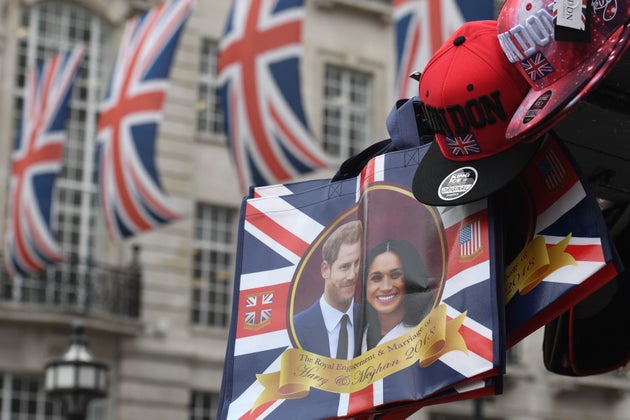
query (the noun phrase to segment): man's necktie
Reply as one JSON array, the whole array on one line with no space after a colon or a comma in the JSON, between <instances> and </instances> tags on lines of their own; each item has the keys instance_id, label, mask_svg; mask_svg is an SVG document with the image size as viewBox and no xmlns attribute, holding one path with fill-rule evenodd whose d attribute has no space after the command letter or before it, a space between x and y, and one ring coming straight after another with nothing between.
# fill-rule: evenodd
<instances>
[{"instance_id":1,"label":"man's necktie","mask_svg":"<svg viewBox=\"0 0 630 420\"><path fill-rule=\"evenodd\" d=\"M336 359L347 359L348 349L348 339L347 324L349 320L349 316L345 313L341 319L338 341L338 345Z\"/></svg>"}]
</instances>

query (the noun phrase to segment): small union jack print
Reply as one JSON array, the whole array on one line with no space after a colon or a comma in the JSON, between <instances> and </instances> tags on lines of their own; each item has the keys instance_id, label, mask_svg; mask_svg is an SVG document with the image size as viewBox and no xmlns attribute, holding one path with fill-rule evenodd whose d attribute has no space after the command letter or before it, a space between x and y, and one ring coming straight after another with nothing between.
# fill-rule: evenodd
<instances>
[{"instance_id":1,"label":"small union jack print","mask_svg":"<svg viewBox=\"0 0 630 420\"><path fill-rule=\"evenodd\" d=\"M155 162L155 143L167 90L170 67L182 29L190 11L192 0L171 0L129 20L126 24L107 94L102 106L98 126L98 165L100 198L110 239L117 241L180 218L179 213L174 209L160 183Z\"/></svg>"},{"instance_id":2,"label":"small union jack print","mask_svg":"<svg viewBox=\"0 0 630 420\"><path fill-rule=\"evenodd\" d=\"M39 69L29 68L26 81L24 103L20 127L16 139L12 159L10 183L8 216L5 237L4 257L5 267L9 275L34 273L43 270L49 265L63 259L51 230L52 194L57 175L61 167L65 140L67 136L65 126L69 109L69 101L76 73L84 53L84 45L79 45L70 52L58 55L48 60Z\"/></svg>"},{"instance_id":3,"label":"small union jack print","mask_svg":"<svg viewBox=\"0 0 630 420\"><path fill-rule=\"evenodd\" d=\"M481 149L477 141L477 140L473 134L468 134L462 137L458 136L452 137L446 136L446 140L450 151L453 156L463 156L476 154L481 153Z\"/></svg>"},{"instance_id":4,"label":"small union jack print","mask_svg":"<svg viewBox=\"0 0 630 420\"><path fill-rule=\"evenodd\" d=\"M273 304L273 292L268 292L247 296L245 303L246 312L245 313L245 328L250 329L257 329L261 328L270 322L272 313L271 305Z\"/></svg>"},{"instance_id":5,"label":"small union jack print","mask_svg":"<svg viewBox=\"0 0 630 420\"><path fill-rule=\"evenodd\" d=\"M533 81L539 80L549 74L555 72L554 68L550 63L542 52L538 52L526 59L521 61L520 64L523 69L527 74L529 78Z\"/></svg>"}]
</instances>

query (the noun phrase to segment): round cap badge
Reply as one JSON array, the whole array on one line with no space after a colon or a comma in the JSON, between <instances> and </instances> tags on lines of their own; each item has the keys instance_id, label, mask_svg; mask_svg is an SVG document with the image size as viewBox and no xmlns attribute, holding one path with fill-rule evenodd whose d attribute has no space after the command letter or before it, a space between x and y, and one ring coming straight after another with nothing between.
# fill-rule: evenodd
<instances>
[{"instance_id":1,"label":"round cap badge","mask_svg":"<svg viewBox=\"0 0 630 420\"><path fill-rule=\"evenodd\" d=\"M477 180L477 171L471 167L462 167L452 172L443 179L438 188L438 194L441 199L447 201L458 199L472 190Z\"/></svg>"}]
</instances>

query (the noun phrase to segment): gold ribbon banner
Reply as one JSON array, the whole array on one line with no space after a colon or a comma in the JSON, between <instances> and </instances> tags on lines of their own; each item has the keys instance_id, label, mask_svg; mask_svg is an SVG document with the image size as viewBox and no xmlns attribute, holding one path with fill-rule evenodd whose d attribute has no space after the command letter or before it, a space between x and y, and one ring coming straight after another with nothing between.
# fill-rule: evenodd
<instances>
[{"instance_id":1,"label":"gold ribbon banner","mask_svg":"<svg viewBox=\"0 0 630 420\"><path fill-rule=\"evenodd\" d=\"M552 273L562 267L569 265L577 265L575 258L564 250L568 245L572 235L570 233L561 241L547 249L544 237L539 236L528 243L512 262L507 266L505 276L505 298L507 304L519 291L521 295L525 295L533 289Z\"/></svg>"},{"instance_id":2,"label":"gold ribbon banner","mask_svg":"<svg viewBox=\"0 0 630 420\"><path fill-rule=\"evenodd\" d=\"M357 391L385 377L417 363L423 368L428 366L450 351L459 350L468 353L465 340L459 333L459 329L465 319L466 313L462 313L456 318L449 321L446 317L446 306L442 304L432 310L415 328L405 335L382 344L351 360L341 360L322 356L300 349L287 349L281 356L281 367L279 372L255 375L264 388L251 410L266 402L274 400L302 398L309 394L310 387L336 393L348 393Z\"/></svg>"}]
</instances>

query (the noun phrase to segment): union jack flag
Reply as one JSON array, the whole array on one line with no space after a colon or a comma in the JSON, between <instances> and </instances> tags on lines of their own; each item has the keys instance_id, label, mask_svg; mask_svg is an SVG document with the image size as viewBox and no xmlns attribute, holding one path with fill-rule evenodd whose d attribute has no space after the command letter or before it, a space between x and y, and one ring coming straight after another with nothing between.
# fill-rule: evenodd
<instances>
[{"instance_id":1,"label":"union jack flag","mask_svg":"<svg viewBox=\"0 0 630 420\"><path fill-rule=\"evenodd\" d=\"M235 165L241 190L246 191L249 185L259 186L283 182L305 173L328 166L327 159L310 132L302 105L299 72L302 53L301 38L303 18L303 0L234 0L220 44L218 68L222 102L226 123L228 142Z\"/></svg>"},{"instance_id":2,"label":"union jack flag","mask_svg":"<svg viewBox=\"0 0 630 420\"><path fill-rule=\"evenodd\" d=\"M170 68L180 35L191 8L192 0L171 0L129 20L126 24L110 82L101 110L98 126L98 172L100 197L108 233L112 240L119 240L173 221L180 217L170 202L160 183L155 161L155 143L167 90Z\"/></svg>"},{"instance_id":3,"label":"union jack flag","mask_svg":"<svg viewBox=\"0 0 630 420\"><path fill-rule=\"evenodd\" d=\"M527 74L529 78L533 81L537 81L541 79L547 75L556 72L554 68L550 63L542 52L536 52L535 54L520 62L521 67Z\"/></svg>"},{"instance_id":4,"label":"union jack flag","mask_svg":"<svg viewBox=\"0 0 630 420\"><path fill-rule=\"evenodd\" d=\"M452 155L457 156L463 156L481 153L481 149L474 135L472 134L468 134L462 137L458 136L452 137L446 136L446 141L450 151Z\"/></svg>"},{"instance_id":5,"label":"union jack flag","mask_svg":"<svg viewBox=\"0 0 630 420\"><path fill-rule=\"evenodd\" d=\"M4 261L8 275L33 273L43 270L49 265L63 259L51 230L52 195L57 175L61 167L64 145L67 135L65 128L69 107L69 102L76 73L84 53L84 45L78 45L72 51L52 57L37 69L33 68L29 69L26 80L24 101L20 127L16 137L12 160L7 227L5 232Z\"/></svg>"},{"instance_id":6,"label":"union jack flag","mask_svg":"<svg viewBox=\"0 0 630 420\"><path fill-rule=\"evenodd\" d=\"M418 84L409 77L412 72L421 71L431 57L449 36L465 22L471 20L492 19L494 15L492 0L483 0L472 2L465 0L393 0L393 16L395 23L396 53L396 78L395 93L398 98L409 98L418 95Z\"/></svg>"},{"instance_id":7,"label":"union jack flag","mask_svg":"<svg viewBox=\"0 0 630 420\"><path fill-rule=\"evenodd\" d=\"M495 390L482 379L496 376L501 369L502 357L499 351L500 323L497 306L488 305L489 297L496 295L496 285L489 253L490 234L487 225L479 225L483 250L469 260L459 261L457 249L460 227L489 216L483 200L472 205L441 208L425 207L416 201L409 189L418 163L426 151L424 147L381 155L371 160L359 177L340 181L335 184L306 182L310 188L297 188L289 183L286 188L273 187L252 189L244 201L235 280L237 320L249 311L243 295L252 296L273 288L274 324L254 333L235 321L231 326L218 419L297 418L314 419L353 415L392 401L431 399L441 390L450 398L465 397L483 389ZM440 246L417 245L419 249L442 249L442 255L456 255L447 260L439 258L443 282L436 293L436 304L445 306L448 321L466 315L459 332L467 344L467 353L456 351L449 353L425 368L415 367L414 387L388 386L386 377L356 392L342 393L330 401L321 399L315 388L307 398L272 400L253 406L266 391L260 377L274 374L281 369L283 352L294 347L291 316L306 308L322 294L323 281L313 277L320 272L320 262L312 245L320 243L323 234L342 217L352 217L353 212L364 216L364 226L369 226L365 238L368 249L384 237L407 238L411 241L427 240L435 234L419 235L409 226L441 226L442 240ZM400 199L393 201L390 193Z\"/></svg>"}]
</instances>

